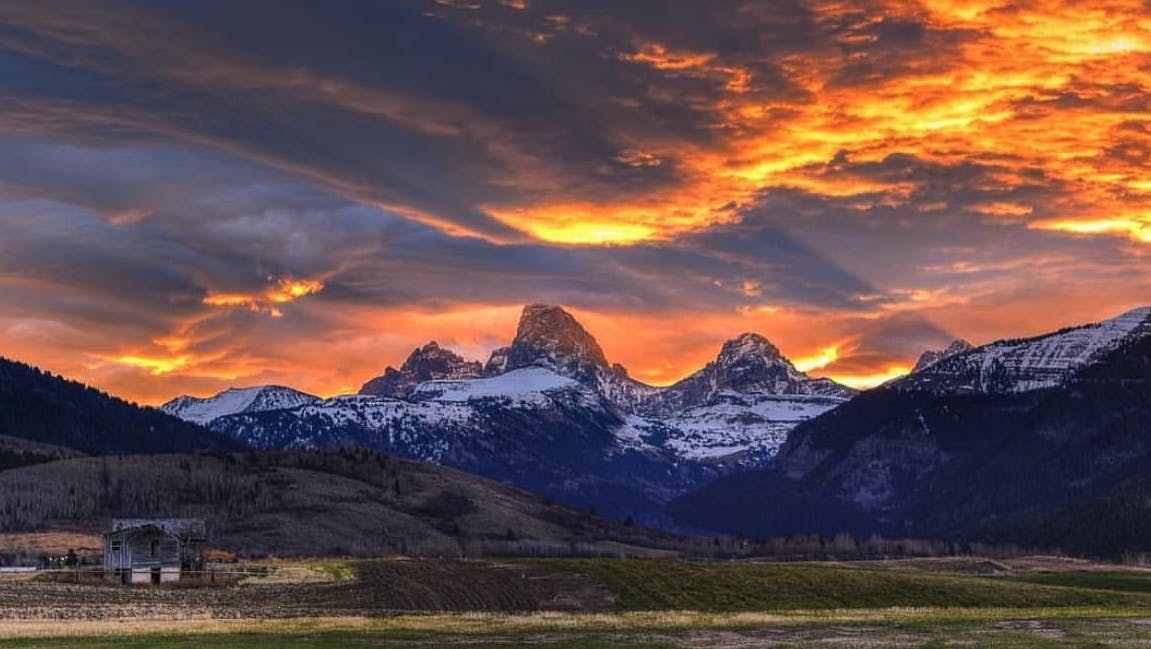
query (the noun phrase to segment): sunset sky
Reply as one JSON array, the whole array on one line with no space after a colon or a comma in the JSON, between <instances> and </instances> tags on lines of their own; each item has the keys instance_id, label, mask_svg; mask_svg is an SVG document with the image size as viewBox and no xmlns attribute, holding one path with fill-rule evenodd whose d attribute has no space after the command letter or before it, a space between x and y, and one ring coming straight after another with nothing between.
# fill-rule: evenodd
<instances>
[{"instance_id":1,"label":"sunset sky","mask_svg":"<svg viewBox=\"0 0 1151 649\"><path fill-rule=\"evenodd\" d=\"M933 0L910 2L667 0L118 1L0 0L0 353L153 405L181 393L207 395L228 387L278 382L326 396L354 389L431 338L478 360L511 339L523 303L565 304L635 378L663 385L713 359L723 341L745 331L759 331L810 373L867 386L909 369L920 352L960 337L979 343L1098 320L1151 301L1151 0L996 2Z\"/></svg>"}]
</instances>

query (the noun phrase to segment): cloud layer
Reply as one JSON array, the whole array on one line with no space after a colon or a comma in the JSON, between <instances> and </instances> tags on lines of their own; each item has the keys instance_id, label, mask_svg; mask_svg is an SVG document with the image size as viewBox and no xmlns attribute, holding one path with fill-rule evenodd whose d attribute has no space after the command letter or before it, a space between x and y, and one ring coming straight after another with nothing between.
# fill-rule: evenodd
<instances>
[{"instance_id":1,"label":"cloud layer","mask_svg":"<svg viewBox=\"0 0 1151 649\"><path fill-rule=\"evenodd\" d=\"M760 330L814 372L866 385L909 367L919 352L959 335L978 342L1098 319L1147 301L1151 284L1151 9L1146 2L811 2L531 0L284 2L48 2L0 2L0 354L21 358L146 402L239 384L279 381L326 394L353 388L431 337L478 357L510 338L520 304L544 300L573 306L614 358L653 383L675 380L712 357L722 340L745 330Z\"/></svg>"}]
</instances>

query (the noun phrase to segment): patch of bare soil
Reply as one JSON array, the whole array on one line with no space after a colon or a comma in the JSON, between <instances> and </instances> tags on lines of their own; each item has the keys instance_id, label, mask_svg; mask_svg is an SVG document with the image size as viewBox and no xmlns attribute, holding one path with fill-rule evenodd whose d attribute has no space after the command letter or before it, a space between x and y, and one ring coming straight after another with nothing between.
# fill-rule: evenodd
<instances>
[{"instance_id":1,"label":"patch of bare soil","mask_svg":"<svg viewBox=\"0 0 1151 649\"><path fill-rule=\"evenodd\" d=\"M25 554L34 556L39 554L58 555L64 554L71 549L81 554L94 554L102 552L102 539L99 535L85 533L61 531L52 532L20 533L0 533L0 553L10 553Z\"/></svg>"},{"instance_id":2,"label":"patch of bare soil","mask_svg":"<svg viewBox=\"0 0 1151 649\"><path fill-rule=\"evenodd\" d=\"M499 564L477 561L436 561L390 560L366 562L357 567L357 578L346 581L303 580L293 583L268 583L252 578L237 584L194 587L180 586L123 586L109 582L77 583L39 579L0 579L0 620L40 619L45 620L168 619L275 619L309 617L370 617L402 612L449 612L608 611L613 607L613 596L577 576L534 565Z\"/></svg>"}]
</instances>

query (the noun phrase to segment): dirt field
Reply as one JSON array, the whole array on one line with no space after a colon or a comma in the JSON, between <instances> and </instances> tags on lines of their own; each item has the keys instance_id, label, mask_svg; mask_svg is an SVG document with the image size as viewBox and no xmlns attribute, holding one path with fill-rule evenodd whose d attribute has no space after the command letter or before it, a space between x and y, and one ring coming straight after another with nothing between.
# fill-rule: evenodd
<instances>
[{"instance_id":1,"label":"dirt field","mask_svg":"<svg viewBox=\"0 0 1151 649\"><path fill-rule=\"evenodd\" d=\"M337 562L303 562L272 564L267 577L248 577L232 585L129 587L89 580L74 584L67 572L54 575L0 575L0 620L119 620L244 619L379 616L400 612L529 611L608 611L615 604L611 595L579 577L535 563L500 563L440 560L395 560L370 562L357 567L355 578Z\"/></svg>"}]
</instances>

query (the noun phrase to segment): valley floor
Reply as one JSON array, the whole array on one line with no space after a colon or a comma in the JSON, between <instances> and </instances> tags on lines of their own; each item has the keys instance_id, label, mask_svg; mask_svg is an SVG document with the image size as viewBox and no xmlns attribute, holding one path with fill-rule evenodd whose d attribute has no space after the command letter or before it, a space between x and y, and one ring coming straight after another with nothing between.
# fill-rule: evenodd
<instances>
[{"instance_id":1,"label":"valley floor","mask_svg":"<svg viewBox=\"0 0 1151 649\"><path fill-rule=\"evenodd\" d=\"M419 646L515 647L820 647L1015 647L1141 647L1151 645L1151 571L1050 560L999 562L983 560L937 560L854 563L706 563L605 560L474 561L427 560L271 562L234 583L194 587L128 588L97 582L74 583L68 575L0 575L0 648L128 647L235 647L241 649Z\"/></svg>"}]
</instances>

